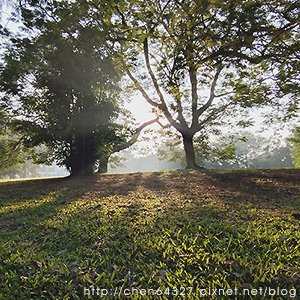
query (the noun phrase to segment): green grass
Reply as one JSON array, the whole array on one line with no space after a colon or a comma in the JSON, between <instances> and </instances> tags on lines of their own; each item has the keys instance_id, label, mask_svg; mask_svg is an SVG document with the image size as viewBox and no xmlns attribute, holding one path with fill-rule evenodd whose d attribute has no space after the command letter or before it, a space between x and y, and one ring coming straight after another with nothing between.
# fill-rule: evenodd
<instances>
[{"instance_id":1,"label":"green grass","mask_svg":"<svg viewBox=\"0 0 300 300\"><path fill-rule=\"evenodd\" d=\"M300 289L300 170L287 169L281 170L226 171L145 173L105 175L82 179L53 179L0 182L0 299L100 299L84 295L84 289L91 286L109 289L121 288L158 289L166 293L159 298L172 299L171 292L190 292L189 287L193 288L192 294L185 295L185 299L199 299L200 289L237 288L265 288ZM252 296L245 299L271 299L270 296ZM135 299L150 299L155 297L135 296ZM212 295L200 299L215 299ZM218 299L230 299L223 296ZM244 299L239 295L236 299ZM275 299L289 299L284 297Z\"/></svg>"}]
</instances>

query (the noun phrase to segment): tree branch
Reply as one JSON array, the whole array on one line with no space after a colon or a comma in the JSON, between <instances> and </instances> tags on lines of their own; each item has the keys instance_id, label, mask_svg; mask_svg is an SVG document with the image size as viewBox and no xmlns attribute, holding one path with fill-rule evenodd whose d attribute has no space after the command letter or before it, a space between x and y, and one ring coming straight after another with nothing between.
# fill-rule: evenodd
<instances>
[{"instance_id":1,"label":"tree branch","mask_svg":"<svg viewBox=\"0 0 300 300\"><path fill-rule=\"evenodd\" d=\"M9 148L11 149L8 149L7 155L3 161L2 162L3 166L4 165L9 162L9 161L13 156L14 154L15 156L15 151L17 151L20 146L21 148L23 140L26 138L26 135L22 135L12 146L12 147Z\"/></svg>"},{"instance_id":2,"label":"tree branch","mask_svg":"<svg viewBox=\"0 0 300 300\"><path fill-rule=\"evenodd\" d=\"M157 107L161 109L168 121L180 132L184 130L183 126L175 121L171 115L167 106L163 95L161 91L157 80L151 67L150 63L149 54L148 40L146 37L143 43L144 49L144 55L147 69L150 76L152 80L153 84L161 102Z\"/></svg>"},{"instance_id":3,"label":"tree branch","mask_svg":"<svg viewBox=\"0 0 300 300\"><path fill-rule=\"evenodd\" d=\"M191 89L192 107L192 127L194 127L198 122L197 106L198 104L198 88L197 71L195 67L195 66L191 65L189 69L189 76L191 85Z\"/></svg>"},{"instance_id":4,"label":"tree branch","mask_svg":"<svg viewBox=\"0 0 300 300\"><path fill-rule=\"evenodd\" d=\"M162 109L165 105L166 106L164 98L161 91L157 80L151 67L150 62L149 55L148 40L146 37L143 43L145 60L147 69L150 76L154 85L156 91L158 95L161 102L161 105Z\"/></svg>"},{"instance_id":5,"label":"tree branch","mask_svg":"<svg viewBox=\"0 0 300 300\"><path fill-rule=\"evenodd\" d=\"M208 123L218 118L220 114L224 112L228 107L235 104L234 102L230 102L216 109L207 116L207 118L206 118L199 123L198 126L197 130L199 131L203 129L207 124Z\"/></svg>"},{"instance_id":6,"label":"tree branch","mask_svg":"<svg viewBox=\"0 0 300 300\"><path fill-rule=\"evenodd\" d=\"M165 125L164 125L158 120L157 122L162 129L165 129L171 127L171 124L170 123Z\"/></svg>"},{"instance_id":7,"label":"tree branch","mask_svg":"<svg viewBox=\"0 0 300 300\"><path fill-rule=\"evenodd\" d=\"M212 83L210 91L210 95L208 100L202 107L197 110L197 119L209 108L213 101L215 97L215 90L217 82L218 79L221 71L223 67L224 66L220 66L222 65L218 66L217 70Z\"/></svg>"},{"instance_id":8,"label":"tree branch","mask_svg":"<svg viewBox=\"0 0 300 300\"><path fill-rule=\"evenodd\" d=\"M130 71L127 67L126 69L126 72L129 77L133 82L137 88L141 93L147 102L151 105L158 108L160 107L160 103L153 101L144 89L139 82Z\"/></svg>"},{"instance_id":9,"label":"tree branch","mask_svg":"<svg viewBox=\"0 0 300 300\"><path fill-rule=\"evenodd\" d=\"M144 128L153 124L157 122L158 123L160 124L159 119L159 117L156 117L156 118L146 122L142 124L136 129L135 130L130 140L123 143L115 146L113 147L112 152L115 153L123 150L128 148L134 144L137 140L141 133Z\"/></svg>"},{"instance_id":10,"label":"tree branch","mask_svg":"<svg viewBox=\"0 0 300 300\"><path fill-rule=\"evenodd\" d=\"M216 95L215 94L215 98L218 98L226 96L234 93L234 91L228 91L230 92L226 92Z\"/></svg>"}]
</instances>

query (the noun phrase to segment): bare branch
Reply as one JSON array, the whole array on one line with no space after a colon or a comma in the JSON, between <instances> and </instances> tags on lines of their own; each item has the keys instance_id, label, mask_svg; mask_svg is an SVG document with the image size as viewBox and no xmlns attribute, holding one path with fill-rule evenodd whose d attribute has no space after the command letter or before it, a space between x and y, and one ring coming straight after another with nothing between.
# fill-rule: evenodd
<instances>
[{"instance_id":1,"label":"bare branch","mask_svg":"<svg viewBox=\"0 0 300 300\"><path fill-rule=\"evenodd\" d=\"M229 91L231 92L225 92L221 94L215 95L215 98L218 98L226 96L234 93L234 91Z\"/></svg>"},{"instance_id":2,"label":"bare branch","mask_svg":"<svg viewBox=\"0 0 300 300\"><path fill-rule=\"evenodd\" d=\"M198 104L198 87L197 72L197 68L196 70L195 66L190 66L189 71L189 76L191 85L191 89L192 107L192 127L196 125L198 122L197 106Z\"/></svg>"},{"instance_id":3,"label":"bare branch","mask_svg":"<svg viewBox=\"0 0 300 300\"><path fill-rule=\"evenodd\" d=\"M150 62L149 55L148 40L146 37L143 43L144 49L144 53L146 64L147 69L151 78L157 93L161 102L162 107L167 105L165 103L164 97L161 91L157 80L151 67Z\"/></svg>"},{"instance_id":4,"label":"bare branch","mask_svg":"<svg viewBox=\"0 0 300 300\"><path fill-rule=\"evenodd\" d=\"M201 121L198 125L197 131L199 131L205 127L208 123L218 118L219 118L220 114L221 114L230 106L235 104L235 102L230 102L216 109L208 115L205 119Z\"/></svg>"},{"instance_id":5,"label":"bare branch","mask_svg":"<svg viewBox=\"0 0 300 300\"><path fill-rule=\"evenodd\" d=\"M167 119L177 130L181 132L185 129L181 124L176 122L171 115L167 106L163 95L161 91L156 77L151 67L150 62L149 56L148 39L146 38L143 43L144 49L144 53L146 65L148 72L152 80L153 84L161 102L157 107L161 109Z\"/></svg>"},{"instance_id":6,"label":"bare branch","mask_svg":"<svg viewBox=\"0 0 300 300\"><path fill-rule=\"evenodd\" d=\"M134 144L137 140L141 133L144 128L153 124L157 122L159 124L160 124L159 119L159 117L156 117L156 118L146 122L142 124L136 129L135 130L130 140L121 144L114 146L113 150L111 151L114 153L121 151L128 148Z\"/></svg>"},{"instance_id":7,"label":"bare branch","mask_svg":"<svg viewBox=\"0 0 300 300\"><path fill-rule=\"evenodd\" d=\"M158 108L160 107L160 104L152 100L145 90L144 89L139 82L133 75L127 67L126 72L129 77L134 83L136 87L141 93L147 102L151 105Z\"/></svg>"},{"instance_id":8,"label":"bare branch","mask_svg":"<svg viewBox=\"0 0 300 300\"><path fill-rule=\"evenodd\" d=\"M223 66L220 65L217 69L216 73L213 80L210 91L210 95L208 100L202 107L197 110L197 118L198 118L209 108L213 101L215 97L215 90L217 82L218 79L221 71L223 67Z\"/></svg>"},{"instance_id":9,"label":"bare branch","mask_svg":"<svg viewBox=\"0 0 300 300\"><path fill-rule=\"evenodd\" d=\"M163 130L164 129L171 127L171 124L170 123L165 125L164 125L158 120L157 122Z\"/></svg>"}]
</instances>

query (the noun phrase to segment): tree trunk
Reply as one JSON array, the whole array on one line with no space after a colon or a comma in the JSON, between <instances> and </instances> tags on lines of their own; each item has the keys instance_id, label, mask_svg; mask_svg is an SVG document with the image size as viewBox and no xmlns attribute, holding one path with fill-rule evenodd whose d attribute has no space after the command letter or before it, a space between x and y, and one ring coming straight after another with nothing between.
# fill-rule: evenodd
<instances>
[{"instance_id":1,"label":"tree trunk","mask_svg":"<svg viewBox=\"0 0 300 300\"><path fill-rule=\"evenodd\" d=\"M101 158L98 161L98 169L97 173L107 173L108 171L108 166L109 156L105 154L103 154Z\"/></svg>"},{"instance_id":2,"label":"tree trunk","mask_svg":"<svg viewBox=\"0 0 300 300\"><path fill-rule=\"evenodd\" d=\"M187 166L185 167L188 169L199 169L201 168L198 164L197 166L196 160L195 151L193 143L193 136L186 134L182 134L184 148L186 159Z\"/></svg>"},{"instance_id":3,"label":"tree trunk","mask_svg":"<svg viewBox=\"0 0 300 300\"><path fill-rule=\"evenodd\" d=\"M88 176L93 174L94 172L94 163L93 139L92 135L87 134L87 135L81 134L83 135L79 135L75 138L73 146L71 150L71 175L72 177L81 176Z\"/></svg>"}]
</instances>

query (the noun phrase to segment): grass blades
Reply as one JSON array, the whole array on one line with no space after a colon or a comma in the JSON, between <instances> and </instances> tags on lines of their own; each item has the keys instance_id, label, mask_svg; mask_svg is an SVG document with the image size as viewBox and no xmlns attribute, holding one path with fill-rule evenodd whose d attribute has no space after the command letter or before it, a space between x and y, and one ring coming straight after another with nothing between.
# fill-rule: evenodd
<instances>
[{"instance_id":1,"label":"grass blades","mask_svg":"<svg viewBox=\"0 0 300 300\"><path fill-rule=\"evenodd\" d=\"M300 195L300 170L287 169L283 170L226 171L142 173L106 175L80 179L54 179L26 181L9 181L0 183L0 299L91 299L96 298L85 293L85 289L92 286L115 291L116 288L159 289L163 292L160 299L171 299L175 290L189 299L198 299L202 289L251 288L271 288L292 289L300 287L300 233L299 229ZM218 299L217 295L203 295L202 299ZM152 299L148 296L135 296L136 299ZM220 296L219 299L232 299L232 296ZM261 295L258 299L271 299Z\"/></svg>"}]
</instances>

